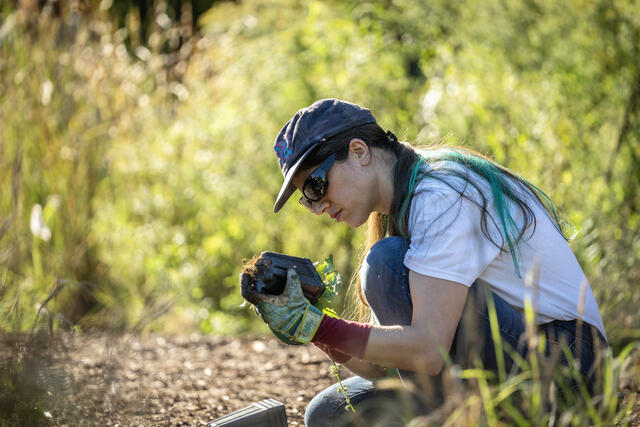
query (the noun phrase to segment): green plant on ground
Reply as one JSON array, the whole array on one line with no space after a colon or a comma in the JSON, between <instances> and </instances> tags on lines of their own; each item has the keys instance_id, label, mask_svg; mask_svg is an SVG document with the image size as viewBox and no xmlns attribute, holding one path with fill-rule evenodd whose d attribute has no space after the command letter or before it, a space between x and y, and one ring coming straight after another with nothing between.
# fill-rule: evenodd
<instances>
[{"instance_id":1,"label":"green plant on ground","mask_svg":"<svg viewBox=\"0 0 640 427\"><path fill-rule=\"evenodd\" d=\"M332 364L331 369L331 374L336 377L338 382L338 386L336 392L342 394L344 398L346 403L345 410L347 411L351 411L355 414L357 414L356 410L352 405L349 397L347 393L348 392L347 388L343 385L339 373L340 375L341 366L337 365L332 356L330 350L327 350Z\"/></svg>"}]
</instances>

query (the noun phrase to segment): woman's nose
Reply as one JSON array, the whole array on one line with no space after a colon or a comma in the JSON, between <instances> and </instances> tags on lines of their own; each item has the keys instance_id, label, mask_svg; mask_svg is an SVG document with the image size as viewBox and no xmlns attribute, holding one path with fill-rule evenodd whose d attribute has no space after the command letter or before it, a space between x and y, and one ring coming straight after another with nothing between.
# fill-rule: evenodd
<instances>
[{"instance_id":1,"label":"woman's nose","mask_svg":"<svg viewBox=\"0 0 640 427\"><path fill-rule=\"evenodd\" d=\"M328 208L329 204L326 200L322 199L322 200L316 202L312 202L311 211L317 215L322 215L325 211Z\"/></svg>"}]
</instances>

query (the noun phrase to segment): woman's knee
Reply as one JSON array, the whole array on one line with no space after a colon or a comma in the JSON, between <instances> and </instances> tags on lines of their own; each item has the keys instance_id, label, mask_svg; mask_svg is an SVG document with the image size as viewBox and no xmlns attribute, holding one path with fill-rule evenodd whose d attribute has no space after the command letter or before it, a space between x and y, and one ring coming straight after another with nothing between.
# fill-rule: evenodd
<instances>
[{"instance_id":1,"label":"woman's knee","mask_svg":"<svg viewBox=\"0 0 640 427\"><path fill-rule=\"evenodd\" d=\"M392 236L380 240L372 246L365 257L360 274L361 284L363 292L368 301L377 300L380 298L384 298L387 293L385 288L399 279L402 280L401 276L407 274L402 270L406 270L403 264L404 256L408 247L408 243L404 238L397 236Z\"/></svg>"},{"instance_id":2,"label":"woman's knee","mask_svg":"<svg viewBox=\"0 0 640 427\"><path fill-rule=\"evenodd\" d=\"M330 426L340 424L344 421L344 417L350 414L344 410L347 403L342 394L337 391L338 384L335 384L322 391L313 398L308 405L305 412L305 426L312 427L319 427ZM353 405L357 405L362 402L375 397L375 388L372 382L361 377L355 376L342 381L342 382Z\"/></svg>"},{"instance_id":3,"label":"woman's knee","mask_svg":"<svg viewBox=\"0 0 640 427\"><path fill-rule=\"evenodd\" d=\"M313 398L308 405L305 411L304 420L306 426L316 427L329 426L331 425L331 420L336 406L328 399L325 393L320 393Z\"/></svg>"},{"instance_id":4,"label":"woman's knee","mask_svg":"<svg viewBox=\"0 0 640 427\"><path fill-rule=\"evenodd\" d=\"M400 324L409 324L412 313L412 303L409 289L408 276L408 270L404 265L404 256L408 247L407 241L400 237L388 237L377 242L370 250L364 260L360 277L362 290L376 321L381 325Z\"/></svg>"}]
</instances>

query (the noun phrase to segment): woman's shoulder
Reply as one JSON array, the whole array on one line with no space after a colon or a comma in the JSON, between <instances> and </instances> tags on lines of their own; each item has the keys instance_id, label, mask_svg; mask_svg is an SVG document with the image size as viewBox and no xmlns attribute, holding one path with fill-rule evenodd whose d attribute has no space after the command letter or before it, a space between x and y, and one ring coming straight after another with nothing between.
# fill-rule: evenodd
<instances>
[{"instance_id":1,"label":"woman's shoulder","mask_svg":"<svg viewBox=\"0 0 640 427\"><path fill-rule=\"evenodd\" d=\"M426 176L417 185L412 197L411 206L411 216L414 221L419 219L423 221L432 220L452 211L453 208L462 201L461 193L457 190L455 185L451 185L451 182L444 181L435 176Z\"/></svg>"},{"instance_id":2,"label":"woman's shoulder","mask_svg":"<svg viewBox=\"0 0 640 427\"><path fill-rule=\"evenodd\" d=\"M457 197L469 191L469 180L473 173L469 168L458 162L444 158L433 156L433 158L424 158L421 168L421 176L416 188L414 195L420 194L428 200L438 199L452 197Z\"/></svg>"}]
</instances>

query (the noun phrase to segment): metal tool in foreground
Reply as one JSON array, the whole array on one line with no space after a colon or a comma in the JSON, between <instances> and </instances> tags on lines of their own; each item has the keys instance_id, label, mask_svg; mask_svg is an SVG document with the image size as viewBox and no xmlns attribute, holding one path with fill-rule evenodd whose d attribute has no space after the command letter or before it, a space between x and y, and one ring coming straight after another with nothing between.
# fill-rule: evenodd
<instances>
[{"instance_id":1,"label":"metal tool in foreground","mask_svg":"<svg viewBox=\"0 0 640 427\"><path fill-rule=\"evenodd\" d=\"M284 405L276 400L270 398L252 404L244 408L222 417L207 423L207 427L287 427L287 419Z\"/></svg>"}]
</instances>

